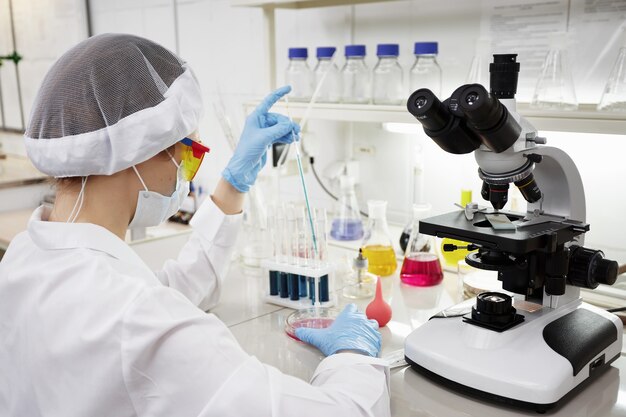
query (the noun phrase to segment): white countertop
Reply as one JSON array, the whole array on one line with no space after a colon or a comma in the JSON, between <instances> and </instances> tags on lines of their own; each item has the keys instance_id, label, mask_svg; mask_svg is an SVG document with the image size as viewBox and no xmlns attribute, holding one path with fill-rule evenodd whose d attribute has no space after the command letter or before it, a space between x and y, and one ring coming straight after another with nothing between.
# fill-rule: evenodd
<instances>
[{"instance_id":1,"label":"white countertop","mask_svg":"<svg viewBox=\"0 0 626 417\"><path fill-rule=\"evenodd\" d=\"M245 272L239 263L233 263L219 305L212 311L226 323L245 350L260 360L277 368L286 373L308 380L323 357L316 349L295 341L284 333L284 321L293 310L265 303L261 297L266 289L267 278L252 270ZM392 371L391 389L392 401L392 416L536 416L537 413L504 408L461 395L433 383L406 366ZM446 273L444 282L436 287L422 288L407 286L401 283L397 274L385 279L384 297L391 303L393 310L393 319L381 332L383 336L382 357L403 348L405 336L438 311L457 302L457 274ZM626 350L622 350L622 355L608 371L566 403L546 415L569 416L626 416ZM339 308L352 301L339 296ZM369 301L356 302L363 310ZM332 248L331 253L336 252L338 248ZM336 282L335 288L341 284Z\"/></svg>"}]
</instances>

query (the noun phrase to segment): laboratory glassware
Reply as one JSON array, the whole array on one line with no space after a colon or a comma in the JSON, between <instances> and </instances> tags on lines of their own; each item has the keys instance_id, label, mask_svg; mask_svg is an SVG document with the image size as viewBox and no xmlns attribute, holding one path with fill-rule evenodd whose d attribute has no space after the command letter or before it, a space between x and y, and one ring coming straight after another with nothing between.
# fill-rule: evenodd
<instances>
[{"instance_id":1,"label":"laboratory glassware","mask_svg":"<svg viewBox=\"0 0 626 417\"><path fill-rule=\"evenodd\" d=\"M337 49L333 47L319 47L317 50L317 54L318 62L314 70L315 80L316 85L320 84L323 77L327 77L321 87L316 101L321 102L336 103L340 101L341 95L341 75L339 69L333 61L332 59Z\"/></svg>"},{"instance_id":2,"label":"laboratory glassware","mask_svg":"<svg viewBox=\"0 0 626 417\"><path fill-rule=\"evenodd\" d=\"M437 96L441 95L442 77L442 71L437 61L438 49L438 42L416 42L414 45L415 62L410 70L409 79L410 77L410 93L421 88L428 88Z\"/></svg>"},{"instance_id":3,"label":"laboratory glassware","mask_svg":"<svg viewBox=\"0 0 626 417\"><path fill-rule=\"evenodd\" d=\"M328 260L327 227L327 214L326 209L322 208L316 208L314 211L315 233L317 241L317 253L314 254L318 267L329 261Z\"/></svg>"},{"instance_id":4,"label":"laboratory glassware","mask_svg":"<svg viewBox=\"0 0 626 417\"><path fill-rule=\"evenodd\" d=\"M354 189L354 178L347 176L340 176L340 195L337 201L335 211L336 217L333 219L330 234L333 239L337 240L348 241L359 240L363 238L364 231L358 203Z\"/></svg>"},{"instance_id":5,"label":"laboratory glassware","mask_svg":"<svg viewBox=\"0 0 626 417\"><path fill-rule=\"evenodd\" d=\"M257 186L253 186L247 194L248 209L244 211L244 216L243 225L245 240L242 248L241 257L244 265L251 267L259 267L262 260L270 258L273 253L273 249L267 223L267 214L266 207L261 189Z\"/></svg>"},{"instance_id":6,"label":"laboratory glassware","mask_svg":"<svg viewBox=\"0 0 626 417\"><path fill-rule=\"evenodd\" d=\"M290 95L290 99L294 101L308 101L312 95L312 87L313 75L307 63L308 53L308 48L289 48L288 54L289 58L289 63L285 73L285 78L286 84L290 85L292 88Z\"/></svg>"},{"instance_id":7,"label":"laboratory glassware","mask_svg":"<svg viewBox=\"0 0 626 417\"><path fill-rule=\"evenodd\" d=\"M370 200L368 203L369 218L368 229L362 244L363 255L368 259L368 271L379 276L388 276L394 273L397 267L397 263L386 219L386 213L387 201Z\"/></svg>"},{"instance_id":8,"label":"laboratory glassware","mask_svg":"<svg viewBox=\"0 0 626 417\"><path fill-rule=\"evenodd\" d=\"M491 42L489 38L479 38L476 43L475 54L472 60L466 79L466 84L480 84L488 88L490 84L489 75L489 70Z\"/></svg>"},{"instance_id":9,"label":"laboratory glassware","mask_svg":"<svg viewBox=\"0 0 626 417\"><path fill-rule=\"evenodd\" d=\"M312 308L296 310L288 316L285 322L285 331L287 335L296 340L300 341L295 334L296 329L302 327L320 329L330 327L340 313L338 309L323 307L314 307Z\"/></svg>"},{"instance_id":10,"label":"laboratory glassware","mask_svg":"<svg viewBox=\"0 0 626 417\"><path fill-rule=\"evenodd\" d=\"M626 27L622 34L622 44L619 53L606 84L600 101L596 109L603 111L626 112Z\"/></svg>"},{"instance_id":11,"label":"laboratory glassware","mask_svg":"<svg viewBox=\"0 0 626 417\"><path fill-rule=\"evenodd\" d=\"M347 103L356 103L365 104L370 102L370 72L365 62L366 50L365 45L346 45L345 52L346 61L341 72L342 96L342 102Z\"/></svg>"},{"instance_id":12,"label":"laboratory glassware","mask_svg":"<svg viewBox=\"0 0 626 417\"><path fill-rule=\"evenodd\" d=\"M403 70L398 61L399 51L399 44L379 44L377 47L377 55L379 59L373 71L373 86L372 99L374 104L380 104L393 105L400 104L407 99L403 84Z\"/></svg>"},{"instance_id":13,"label":"laboratory glassware","mask_svg":"<svg viewBox=\"0 0 626 417\"><path fill-rule=\"evenodd\" d=\"M344 297L351 299L358 299L371 298L374 294L374 288L377 277L369 272L368 271L368 260L363 255L361 248L357 257L353 261L353 268L350 274L347 275L344 281L344 287L342 291Z\"/></svg>"},{"instance_id":14,"label":"laboratory glassware","mask_svg":"<svg viewBox=\"0 0 626 417\"><path fill-rule=\"evenodd\" d=\"M416 220L418 221L417 224L419 224L419 220L426 218L429 214L431 209L432 208L430 204L424 204L414 203L412 207L412 216L411 220L405 227L402 232L399 243L401 248L403 252L406 252L407 248ZM430 251L431 247L431 239L426 239L423 241L424 245L421 249L423 251Z\"/></svg>"},{"instance_id":15,"label":"laboratory glassware","mask_svg":"<svg viewBox=\"0 0 626 417\"><path fill-rule=\"evenodd\" d=\"M291 134L296 153L296 159L300 178L304 196L309 220L309 224L312 236L313 249L317 252L317 245L309 198L302 165L302 161L299 142L294 130L292 130ZM307 107L304 118L302 120L302 124L301 128L303 129L310 110L315 100L321 86L326 77L324 75L318 84L315 92L311 98ZM289 110L289 100L287 94L285 98L289 120L293 122Z\"/></svg>"},{"instance_id":16,"label":"laboratory glassware","mask_svg":"<svg viewBox=\"0 0 626 417\"><path fill-rule=\"evenodd\" d=\"M413 221L411 235L406 250L401 270L400 277L405 284L416 286L430 286L439 284L443 279L443 274L440 262L437 255L429 251L429 238L419 232L419 221L424 218L424 209L418 205L413 205Z\"/></svg>"},{"instance_id":17,"label":"laboratory glassware","mask_svg":"<svg viewBox=\"0 0 626 417\"><path fill-rule=\"evenodd\" d=\"M567 45L567 33L556 33L551 36L551 48L547 54L541 70L540 76L537 82L532 101L530 107L549 110L565 110L572 111L577 110L578 104L566 49Z\"/></svg>"}]
</instances>

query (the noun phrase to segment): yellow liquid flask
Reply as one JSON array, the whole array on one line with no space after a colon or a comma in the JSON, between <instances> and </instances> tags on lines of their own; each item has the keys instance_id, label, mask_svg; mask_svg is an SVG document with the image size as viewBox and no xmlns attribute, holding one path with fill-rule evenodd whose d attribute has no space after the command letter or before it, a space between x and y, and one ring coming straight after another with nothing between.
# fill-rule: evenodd
<instances>
[{"instance_id":1,"label":"yellow liquid flask","mask_svg":"<svg viewBox=\"0 0 626 417\"><path fill-rule=\"evenodd\" d=\"M386 211L387 201L368 201L369 222L369 226L362 245L362 251L363 255L368 261L368 271L373 274L380 276L388 276L393 274L397 267L397 262L394 250L392 244L386 218Z\"/></svg>"}]
</instances>

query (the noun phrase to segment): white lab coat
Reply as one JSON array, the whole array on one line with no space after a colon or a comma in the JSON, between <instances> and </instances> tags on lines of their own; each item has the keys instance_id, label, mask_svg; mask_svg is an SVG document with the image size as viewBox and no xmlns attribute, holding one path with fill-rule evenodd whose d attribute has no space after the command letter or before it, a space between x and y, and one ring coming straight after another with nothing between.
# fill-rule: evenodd
<instances>
[{"instance_id":1,"label":"white lab coat","mask_svg":"<svg viewBox=\"0 0 626 417\"><path fill-rule=\"evenodd\" d=\"M162 271L154 274L126 243L102 227L91 224L70 224L45 221L49 214L42 206L34 212L27 230L14 239L0 264L0 416L31 417L98 417L275 416L389 416L388 370L379 359L348 353L334 355L323 360L317 368L310 384L262 363L242 350L227 327L215 316L195 307L203 301L208 306L216 305L242 216L225 216L211 201L207 201L193 219L194 233L176 261L167 261Z\"/></svg>"}]
</instances>

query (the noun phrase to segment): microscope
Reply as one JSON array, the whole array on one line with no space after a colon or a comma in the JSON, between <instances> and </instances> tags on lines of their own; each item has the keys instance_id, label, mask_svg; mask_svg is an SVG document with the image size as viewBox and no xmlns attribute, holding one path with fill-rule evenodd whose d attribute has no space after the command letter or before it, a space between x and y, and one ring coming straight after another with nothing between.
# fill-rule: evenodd
<instances>
[{"instance_id":1,"label":"microscope","mask_svg":"<svg viewBox=\"0 0 626 417\"><path fill-rule=\"evenodd\" d=\"M424 132L444 151L454 154L474 153L482 185L481 196L491 204L485 207L472 202L459 210L420 221L419 233L468 242L466 248L447 244L443 250L469 249L465 262L475 268L497 272L503 291L481 293L477 297L440 312L410 334L405 340L405 358L414 370L439 383L466 394L506 405L544 412L577 393L621 355L623 325L617 316L581 301L580 288L596 288L600 283L612 285L617 277L617 262L605 259L603 252L583 247L584 235L587 231L584 189L580 175L572 159L561 149L545 146L546 139L538 136L536 129L516 112L515 96L520 65L515 54L494 55L494 62L490 66L490 92L478 84L462 85L443 103L428 89L418 89L408 98L407 109L423 126ZM504 210L511 182L517 187L528 204L525 214Z\"/></svg>"}]
</instances>

